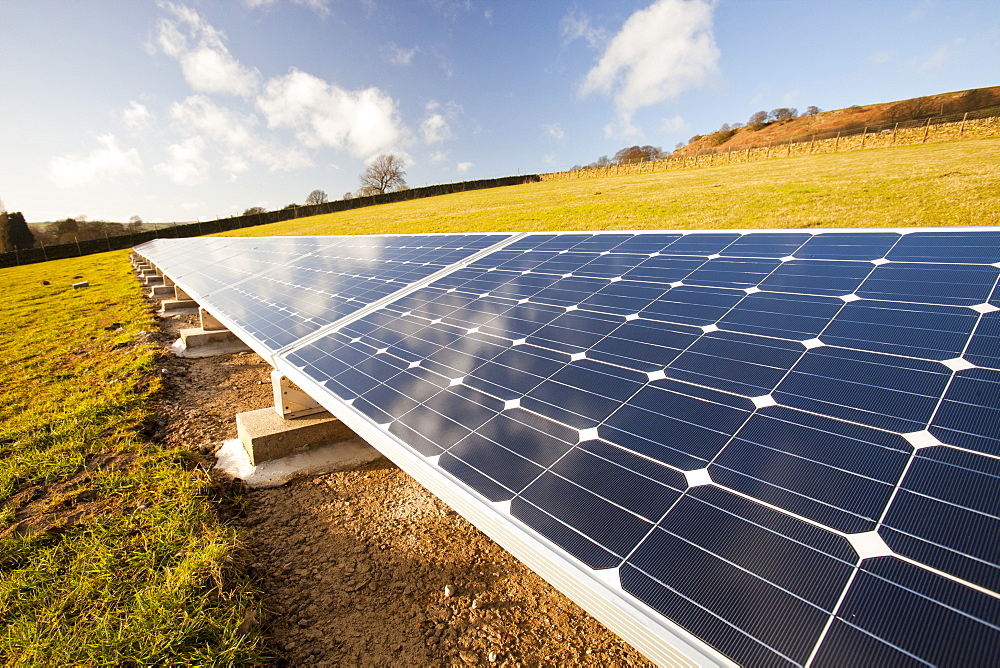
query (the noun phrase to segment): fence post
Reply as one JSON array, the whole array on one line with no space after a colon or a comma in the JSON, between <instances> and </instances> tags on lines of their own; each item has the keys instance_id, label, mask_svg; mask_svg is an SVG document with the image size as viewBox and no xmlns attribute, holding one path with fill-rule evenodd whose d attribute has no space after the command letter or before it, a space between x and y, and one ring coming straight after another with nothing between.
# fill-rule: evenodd
<instances>
[{"instance_id":1,"label":"fence post","mask_svg":"<svg viewBox=\"0 0 1000 668\"><path fill-rule=\"evenodd\" d=\"M47 261L48 259L47 257L47 253L45 247L44 242L40 242L44 260Z\"/></svg>"},{"instance_id":2,"label":"fence post","mask_svg":"<svg viewBox=\"0 0 1000 668\"><path fill-rule=\"evenodd\" d=\"M865 141L867 133L867 125L864 129L860 148L864 148Z\"/></svg>"},{"instance_id":3,"label":"fence post","mask_svg":"<svg viewBox=\"0 0 1000 668\"><path fill-rule=\"evenodd\" d=\"M108 247L108 251L112 250L109 238L107 233L105 229L104 234L106 241L106 243Z\"/></svg>"},{"instance_id":4,"label":"fence post","mask_svg":"<svg viewBox=\"0 0 1000 668\"><path fill-rule=\"evenodd\" d=\"M19 253L16 245L14 246L15 258L17 266L20 266L19 257Z\"/></svg>"},{"instance_id":5,"label":"fence post","mask_svg":"<svg viewBox=\"0 0 1000 668\"><path fill-rule=\"evenodd\" d=\"M833 152L837 152L839 144L839 140L841 133L839 130L838 132L835 139L835 144Z\"/></svg>"},{"instance_id":6,"label":"fence post","mask_svg":"<svg viewBox=\"0 0 1000 668\"><path fill-rule=\"evenodd\" d=\"M77 246L78 250L78 256L82 256L82 252L77 236L74 236L74 240Z\"/></svg>"},{"instance_id":7,"label":"fence post","mask_svg":"<svg viewBox=\"0 0 1000 668\"><path fill-rule=\"evenodd\" d=\"M897 122L894 127L894 128L891 140L891 145L894 145L895 143L899 123Z\"/></svg>"},{"instance_id":8,"label":"fence post","mask_svg":"<svg viewBox=\"0 0 1000 668\"><path fill-rule=\"evenodd\" d=\"M964 113L962 121L960 125L959 138L963 137L964 127L968 115L968 111Z\"/></svg>"},{"instance_id":9,"label":"fence post","mask_svg":"<svg viewBox=\"0 0 1000 668\"><path fill-rule=\"evenodd\" d=\"M792 138L790 137L787 144L786 157L790 156L791 147L792 143Z\"/></svg>"},{"instance_id":10,"label":"fence post","mask_svg":"<svg viewBox=\"0 0 1000 668\"><path fill-rule=\"evenodd\" d=\"M931 118L929 116L925 125L925 130L922 141L921 143L925 143L927 139L929 130L929 127L931 122Z\"/></svg>"},{"instance_id":11,"label":"fence post","mask_svg":"<svg viewBox=\"0 0 1000 668\"><path fill-rule=\"evenodd\" d=\"M770 144L768 144L766 148L767 148L765 159L769 159L770 157L771 149L772 145Z\"/></svg>"},{"instance_id":12,"label":"fence post","mask_svg":"<svg viewBox=\"0 0 1000 668\"><path fill-rule=\"evenodd\" d=\"M815 135L813 135L815 134L811 135L810 144L809 143L808 153L811 154L813 150L814 141Z\"/></svg>"}]
</instances>

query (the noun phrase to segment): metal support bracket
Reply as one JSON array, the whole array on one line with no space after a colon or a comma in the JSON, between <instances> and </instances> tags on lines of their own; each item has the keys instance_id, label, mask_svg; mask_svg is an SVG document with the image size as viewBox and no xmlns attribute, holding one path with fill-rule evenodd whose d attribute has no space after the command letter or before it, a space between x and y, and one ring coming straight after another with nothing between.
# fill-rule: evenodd
<instances>
[{"instance_id":1,"label":"metal support bracket","mask_svg":"<svg viewBox=\"0 0 1000 668\"><path fill-rule=\"evenodd\" d=\"M291 382L281 371L275 369L270 372L273 392L275 410L283 419L290 419L323 413L327 410L301 390L294 386Z\"/></svg>"}]
</instances>

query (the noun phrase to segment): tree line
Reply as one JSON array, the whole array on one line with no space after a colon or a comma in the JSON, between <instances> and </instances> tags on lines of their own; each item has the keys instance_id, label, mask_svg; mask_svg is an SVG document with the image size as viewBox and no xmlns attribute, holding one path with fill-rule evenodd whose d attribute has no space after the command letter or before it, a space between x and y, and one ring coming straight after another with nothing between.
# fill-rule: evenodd
<instances>
[{"instance_id":1,"label":"tree line","mask_svg":"<svg viewBox=\"0 0 1000 668\"><path fill-rule=\"evenodd\" d=\"M401 157L395 154L390 153L377 155L359 176L360 187L356 192L348 191L342 196L342 200L348 200L353 198L377 195L407 190L405 162ZM304 205L314 205L327 203L329 198L326 192L319 188L310 192L305 200ZM243 215L254 215L267 212L264 207L256 206L244 210ZM300 206L295 203L287 204L283 209L291 209Z\"/></svg>"}]
</instances>

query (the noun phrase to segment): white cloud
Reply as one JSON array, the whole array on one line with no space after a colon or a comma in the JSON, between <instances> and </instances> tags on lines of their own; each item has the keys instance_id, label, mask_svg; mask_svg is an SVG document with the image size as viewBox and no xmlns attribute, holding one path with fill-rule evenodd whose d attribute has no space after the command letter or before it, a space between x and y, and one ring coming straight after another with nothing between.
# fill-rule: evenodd
<instances>
[{"instance_id":1,"label":"white cloud","mask_svg":"<svg viewBox=\"0 0 1000 668\"><path fill-rule=\"evenodd\" d=\"M660 130L666 134L688 134L693 127L679 115L676 115L671 118L665 118L661 121Z\"/></svg>"},{"instance_id":2,"label":"white cloud","mask_svg":"<svg viewBox=\"0 0 1000 668\"><path fill-rule=\"evenodd\" d=\"M260 76L258 70L246 68L232 56L225 45L222 34L209 24L195 11L183 5L163 2L159 6L170 14L172 18L164 18L159 21L157 28L156 44L163 53L177 60L188 83L197 91L212 93L228 93L245 97L251 96L258 87Z\"/></svg>"},{"instance_id":3,"label":"white cloud","mask_svg":"<svg viewBox=\"0 0 1000 668\"><path fill-rule=\"evenodd\" d=\"M292 0L293 3L311 9L321 16L326 16L329 12L329 0ZM243 0L244 4L251 9L264 8L273 6L278 4L279 0Z\"/></svg>"},{"instance_id":4,"label":"white cloud","mask_svg":"<svg viewBox=\"0 0 1000 668\"><path fill-rule=\"evenodd\" d=\"M406 66L410 65L414 57L419 52L419 48L416 44L410 49L406 50L393 44L388 47L388 59L390 63L400 66Z\"/></svg>"},{"instance_id":5,"label":"white cloud","mask_svg":"<svg viewBox=\"0 0 1000 668\"><path fill-rule=\"evenodd\" d=\"M459 162L456 166L456 171L460 174L466 174L473 166L474 168L474 163L470 162Z\"/></svg>"},{"instance_id":6,"label":"white cloud","mask_svg":"<svg viewBox=\"0 0 1000 668\"><path fill-rule=\"evenodd\" d=\"M126 126L136 132L142 132L148 127L152 120L153 116L146 106L135 101L131 101L129 106L121 113L122 119Z\"/></svg>"},{"instance_id":7,"label":"white cloud","mask_svg":"<svg viewBox=\"0 0 1000 668\"><path fill-rule=\"evenodd\" d=\"M176 128L187 139L175 149L163 170L175 182L189 184L207 179L209 172L208 152L220 157L222 169L232 180L255 165L265 165L271 171L285 171L310 165L312 160L300 149L284 147L259 136L256 130L258 119L252 115L246 115L216 104L203 95L195 95L173 104L170 113Z\"/></svg>"},{"instance_id":8,"label":"white cloud","mask_svg":"<svg viewBox=\"0 0 1000 668\"><path fill-rule=\"evenodd\" d=\"M430 153L428 157L431 162L436 163L442 162L448 159L447 153L442 151L436 151L431 153Z\"/></svg>"},{"instance_id":9,"label":"white cloud","mask_svg":"<svg viewBox=\"0 0 1000 668\"><path fill-rule=\"evenodd\" d=\"M922 19L925 14L936 6L936 0L922 0L914 6L907 15L909 19L914 21Z\"/></svg>"},{"instance_id":10,"label":"white cloud","mask_svg":"<svg viewBox=\"0 0 1000 668\"><path fill-rule=\"evenodd\" d=\"M582 95L599 92L613 96L618 116L618 131L626 134L635 132L630 123L635 110L668 100L691 88L705 84L718 70L719 51L715 44L712 25L714 2L707 0L658 0L650 6L634 13L612 39L594 67L589 71L580 89Z\"/></svg>"},{"instance_id":11,"label":"white cloud","mask_svg":"<svg viewBox=\"0 0 1000 668\"><path fill-rule=\"evenodd\" d=\"M964 41L960 38L936 49L933 53L917 66L917 71L921 74L929 74L941 69L944 64L952 55L953 50Z\"/></svg>"},{"instance_id":12,"label":"white cloud","mask_svg":"<svg viewBox=\"0 0 1000 668\"><path fill-rule=\"evenodd\" d=\"M138 174L142 172L142 165L139 153L135 148L124 150L120 148L115 137L110 134L100 136L96 139L101 146L85 156L71 155L58 156L49 161L49 176L58 185L64 187L77 187L114 179L125 174Z\"/></svg>"},{"instance_id":13,"label":"white cloud","mask_svg":"<svg viewBox=\"0 0 1000 668\"><path fill-rule=\"evenodd\" d=\"M567 137L565 132L559 123L555 123L551 124L544 124L541 126L544 133L549 137L558 140L563 140Z\"/></svg>"},{"instance_id":14,"label":"white cloud","mask_svg":"<svg viewBox=\"0 0 1000 668\"><path fill-rule=\"evenodd\" d=\"M578 13L574 8L561 21L560 26L565 45L579 39L584 39L591 48L598 49L604 45L608 38L607 32L602 28L597 28L592 25L589 18L584 14Z\"/></svg>"},{"instance_id":15,"label":"white cloud","mask_svg":"<svg viewBox=\"0 0 1000 668\"><path fill-rule=\"evenodd\" d=\"M447 103L443 105L435 101L430 101L426 106L427 116L421 124L421 133L426 144L432 144L453 138L454 134L451 125L462 112L462 107L452 102Z\"/></svg>"},{"instance_id":16,"label":"white cloud","mask_svg":"<svg viewBox=\"0 0 1000 668\"><path fill-rule=\"evenodd\" d=\"M890 51L884 50L880 50L870 55L866 62L867 66L872 69L886 64L892 60L893 55Z\"/></svg>"},{"instance_id":17,"label":"white cloud","mask_svg":"<svg viewBox=\"0 0 1000 668\"><path fill-rule=\"evenodd\" d=\"M390 150L404 139L405 130L399 116L395 100L385 92L375 87L349 91L312 75L293 68L287 75L269 80L256 103L267 120L268 126L292 129L300 141L309 146L317 147L323 145L345 150L356 157L367 158L381 151Z\"/></svg>"},{"instance_id":18,"label":"white cloud","mask_svg":"<svg viewBox=\"0 0 1000 668\"><path fill-rule=\"evenodd\" d=\"M168 160L155 166L154 170L158 173L167 177L177 185L196 185L208 179L210 170L210 164L204 156L205 146L205 141L203 137L193 137L172 145L167 148Z\"/></svg>"}]
</instances>

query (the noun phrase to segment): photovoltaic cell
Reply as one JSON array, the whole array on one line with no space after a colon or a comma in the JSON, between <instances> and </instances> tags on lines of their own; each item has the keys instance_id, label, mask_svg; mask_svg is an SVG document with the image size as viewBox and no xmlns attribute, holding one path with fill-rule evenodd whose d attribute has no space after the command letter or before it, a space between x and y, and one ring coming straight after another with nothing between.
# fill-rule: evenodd
<instances>
[{"instance_id":1,"label":"photovoltaic cell","mask_svg":"<svg viewBox=\"0 0 1000 668\"><path fill-rule=\"evenodd\" d=\"M404 466L415 456L441 482L440 493L457 494L473 517L501 516L511 545L545 544L534 565L544 572L549 549L559 552L588 589L608 587L608 600L632 599L612 626L652 656L663 658L647 630L660 623L665 638L687 638L694 658L710 662L714 652L743 665L996 665L1000 660L1000 271L1000 231L948 229L889 231L529 234L517 236L466 264L471 256L505 237L476 235L278 240L164 240L140 249L206 292L192 296L227 314L245 335L277 351L276 365Z\"/></svg>"}]
</instances>

